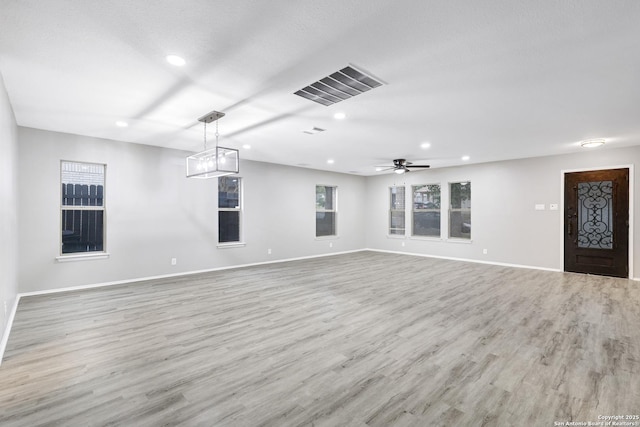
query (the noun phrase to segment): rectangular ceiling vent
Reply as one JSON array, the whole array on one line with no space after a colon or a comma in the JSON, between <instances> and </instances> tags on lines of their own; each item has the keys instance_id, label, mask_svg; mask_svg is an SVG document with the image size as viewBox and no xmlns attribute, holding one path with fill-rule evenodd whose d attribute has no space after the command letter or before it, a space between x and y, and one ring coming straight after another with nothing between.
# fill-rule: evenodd
<instances>
[{"instance_id":1,"label":"rectangular ceiling vent","mask_svg":"<svg viewBox=\"0 0 640 427\"><path fill-rule=\"evenodd\" d=\"M308 130L303 130L303 133L309 134L313 135L324 131L326 130L321 128L315 127L312 128Z\"/></svg>"},{"instance_id":2,"label":"rectangular ceiling vent","mask_svg":"<svg viewBox=\"0 0 640 427\"><path fill-rule=\"evenodd\" d=\"M330 75L295 92L295 94L323 105L328 106L353 97L382 85L383 83L368 75L350 66L348 66Z\"/></svg>"}]
</instances>

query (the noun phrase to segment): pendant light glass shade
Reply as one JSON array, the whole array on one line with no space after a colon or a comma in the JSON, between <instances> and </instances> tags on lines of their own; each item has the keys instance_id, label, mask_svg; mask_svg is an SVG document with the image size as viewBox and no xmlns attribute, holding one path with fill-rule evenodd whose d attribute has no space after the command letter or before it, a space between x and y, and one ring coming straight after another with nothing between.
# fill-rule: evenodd
<instances>
[{"instance_id":1,"label":"pendant light glass shade","mask_svg":"<svg viewBox=\"0 0 640 427\"><path fill-rule=\"evenodd\" d=\"M199 178L204 179L235 174L239 172L239 154L237 149L233 149L222 147L217 147L197 153L186 158L187 178Z\"/></svg>"},{"instance_id":2,"label":"pendant light glass shade","mask_svg":"<svg viewBox=\"0 0 640 427\"><path fill-rule=\"evenodd\" d=\"M218 146L218 119L222 118L225 114L221 112L213 111L197 120L204 123L204 151L186 157L186 174L187 178L196 178L205 179L235 174L239 173L239 150ZM216 143L215 148L207 149L206 133L206 124L216 121Z\"/></svg>"}]
</instances>

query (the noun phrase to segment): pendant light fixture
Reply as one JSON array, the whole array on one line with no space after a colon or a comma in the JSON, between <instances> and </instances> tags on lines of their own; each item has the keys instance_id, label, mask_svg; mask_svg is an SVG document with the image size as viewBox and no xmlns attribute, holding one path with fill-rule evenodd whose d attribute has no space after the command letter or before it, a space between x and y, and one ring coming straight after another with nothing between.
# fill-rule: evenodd
<instances>
[{"instance_id":1,"label":"pendant light fixture","mask_svg":"<svg viewBox=\"0 0 640 427\"><path fill-rule=\"evenodd\" d=\"M226 148L218 146L218 140L219 136L218 129L218 119L224 117L225 113L214 111L198 119L199 121L204 123L204 150L186 158L186 174L187 178L197 178L204 179L236 174L239 172L239 153L237 149ZM207 124L216 121L216 143L215 148L207 149Z\"/></svg>"}]
</instances>

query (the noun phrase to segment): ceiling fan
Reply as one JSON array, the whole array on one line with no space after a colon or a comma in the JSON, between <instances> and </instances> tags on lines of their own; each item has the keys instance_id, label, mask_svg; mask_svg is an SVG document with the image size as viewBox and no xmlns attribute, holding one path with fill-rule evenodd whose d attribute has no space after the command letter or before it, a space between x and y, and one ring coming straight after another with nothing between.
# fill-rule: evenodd
<instances>
[{"instance_id":1,"label":"ceiling fan","mask_svg":"<svg viewBox=\"0 0 640 427\"><path fill-rule=\"evenodd\" d=\"M382 166L377 166L375 171L383 171L392 170L398 174L402 174L406 172L410 172L412 169L421 168L430 168L430 165L413 165L412 162L409 162L405 159L393 159L393 166L386 165Z\"/></svg>"}]
</instances>

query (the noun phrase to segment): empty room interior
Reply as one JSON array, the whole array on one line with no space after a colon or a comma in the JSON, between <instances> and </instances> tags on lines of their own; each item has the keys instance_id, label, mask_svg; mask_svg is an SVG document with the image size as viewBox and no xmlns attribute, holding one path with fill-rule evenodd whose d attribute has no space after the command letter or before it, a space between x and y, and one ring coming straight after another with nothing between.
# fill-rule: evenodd
<instances>
[{"instance_id":1,"label":"empty room interior","mask_svg":"<svg viewBox=\"0 0 640 427\"><path fill-rule=\"evenodd\" d=\"M635 166L640 157L640 3L634 0L486 1L203 1L1 0L0 17L0 426L161 426L499 426L640 425L640 236L640 204Z\"/></svg>"}]
</instances>

